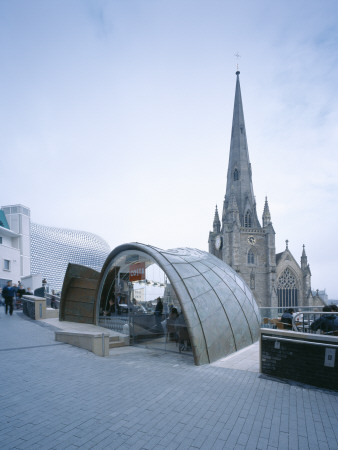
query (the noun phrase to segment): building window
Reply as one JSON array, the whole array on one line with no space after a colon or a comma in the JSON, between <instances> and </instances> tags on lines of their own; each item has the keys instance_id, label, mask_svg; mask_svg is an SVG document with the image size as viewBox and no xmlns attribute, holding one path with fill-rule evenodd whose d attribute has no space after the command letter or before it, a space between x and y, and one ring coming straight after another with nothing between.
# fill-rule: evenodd
<instances>
[{"instance_id":1,"label":"building window","mask_svg":"<svg viewBox=\"0 0 338 450\"><path fill-rule=\"evenodd\" d=\"M233 173L233 177L234 181L237 181L239 178L239 173L237 169L238 168L236 168Z\"/></svg>"},{"instance_id":2,"label":"building window","mask_svg":"<svg viewBox=\"0 0 338 450\"><path fill-rule=\"evenodd\" d=\"M255 259L254 252L250 249L248 253L248 259L247 257L248 264L253 264L255 263Z\"/></svg>"},{"instance_id":3,"label":"building window","mask_svg":"<svg viewBox=\"0 0 338 450\"><path fill-rule=\"evenodd\" d=\"M4 270L9 271L10 271L10 261L5 259L4 260Z\"/></svg>"},{"instance_id":4,"label":"building window","mask_svg":"<svg viewBox=\"0 0 338 450\"><path fill-rule=\"evenodd\" d=\"M278 280L277 285L278 307L282 309L288 308L290 307L294 307L298 305L298 289L296 279L295 277L289 268L286 268Z\"/></svg>"},{"instance_id":5,"label":"building window","mask_svg":"<svg viewBox=\"0 0 338 450\"><path fill-rule=\"evenodd\" d=\"M245 215L244 222L244 227L249 228L252 226L251 214L250 211L247 211Z\"/></svg>"}]
</instances>

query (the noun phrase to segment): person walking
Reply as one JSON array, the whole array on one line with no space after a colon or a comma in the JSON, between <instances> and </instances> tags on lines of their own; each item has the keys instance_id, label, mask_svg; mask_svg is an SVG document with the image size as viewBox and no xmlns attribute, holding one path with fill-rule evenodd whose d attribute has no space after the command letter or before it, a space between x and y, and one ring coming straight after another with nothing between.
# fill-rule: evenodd
<instances>
[{"instance_id":1,"label":"person walking","mask_svg":"<svg viewBox=\"0 0 338 450\"><path fill-rule=\"evenodd\" d=\"M7 284L8 285L4 287L2 291L2 296L4 297L5 301L5 313L7 314L9 309L9 314L12 315L13 313L13 302L15 294L15 290L13 286L11 281L8 281Z\"/></svg>"},{"instance_id":2,"label":"person walking","mask_svg":"<svg viewBox=\"0 0 338 450\"><path fill-rule=\"evenodd\" d=\"M160 297L157 298L157 303L154 314L155 314L156 327L160 330L162 330L161 321L163 309L163 305L162 301Z\"/></svg>"}]
</instances>

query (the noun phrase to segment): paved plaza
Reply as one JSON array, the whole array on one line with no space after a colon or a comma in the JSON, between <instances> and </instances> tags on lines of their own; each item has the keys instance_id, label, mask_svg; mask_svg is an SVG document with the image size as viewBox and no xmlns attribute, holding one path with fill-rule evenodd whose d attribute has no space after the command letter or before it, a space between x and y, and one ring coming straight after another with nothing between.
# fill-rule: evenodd
<instances>
[{"instance_id":1,"label":"paved plaza","mask_svg":"<svg viewBox=\"0 0 338 450\"><path fill-rule=\"evenodd\" d=\"M55 342L53 325L26 319L21 312L15 312L12 317L6 316L0 307L0 449L181 449L334 449L338 449L338 395L334 392L292 385L261 377L252 361L247 371L240 355L206 366L194 366L192 359L181 355L131 347L113 349L109 357L102 358L82 349Z\"/></svg>"}]
</instances>

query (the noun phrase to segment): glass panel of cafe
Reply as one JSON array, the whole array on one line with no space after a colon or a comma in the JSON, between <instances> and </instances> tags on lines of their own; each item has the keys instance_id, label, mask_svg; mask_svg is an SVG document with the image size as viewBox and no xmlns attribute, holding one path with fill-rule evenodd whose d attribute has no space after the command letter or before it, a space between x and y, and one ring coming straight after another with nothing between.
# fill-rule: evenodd
<instances>
[{"instance_id":1,"label":"glass panel of cafe","mask_svg":"<svg viewBox=\"0 0 338 450\"><path fill-rule=\"evenodd\" d=\"M118 332L130 335L131 344L138 345L169 351L181 352L192 355L192 351L189 337L178 299L168 279L163 271L152 258L142 252L126 251L121 254L111 263L111 267L105 281L101 296L99 325L106 327Z\"/></svg>"}]
</instances>

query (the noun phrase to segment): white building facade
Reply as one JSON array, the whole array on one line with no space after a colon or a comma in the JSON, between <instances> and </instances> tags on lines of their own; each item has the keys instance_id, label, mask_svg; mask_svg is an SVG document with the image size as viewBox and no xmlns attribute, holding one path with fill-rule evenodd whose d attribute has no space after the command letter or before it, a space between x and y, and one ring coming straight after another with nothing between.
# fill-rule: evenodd
<instances>
[{"instance_id":1,"label":"white building facade","mask_svg":"<svg viewBox=\"0 0 338 450\"><path fill-rule=\"evenodd\" d=\"M30 274L30 210L22 205L12 205L4 207L0 210L0 258L1 262L0 271L0 287L2 287L10 280L17 284L22 278Z\"/></svg>"}]
</instances>

